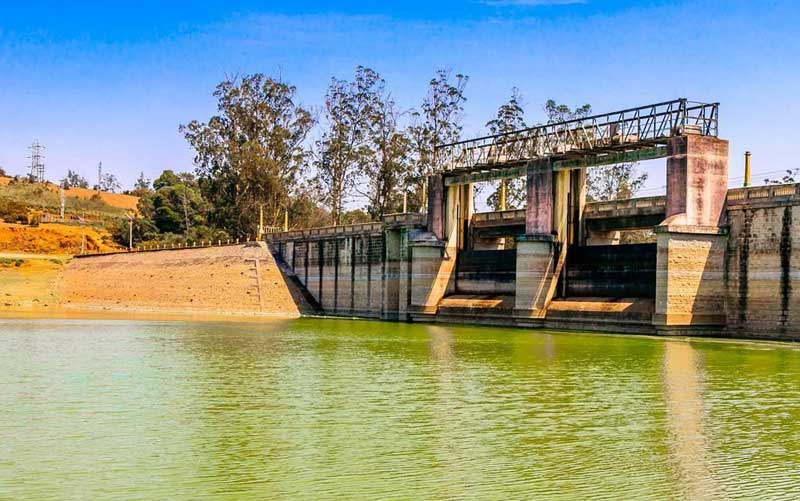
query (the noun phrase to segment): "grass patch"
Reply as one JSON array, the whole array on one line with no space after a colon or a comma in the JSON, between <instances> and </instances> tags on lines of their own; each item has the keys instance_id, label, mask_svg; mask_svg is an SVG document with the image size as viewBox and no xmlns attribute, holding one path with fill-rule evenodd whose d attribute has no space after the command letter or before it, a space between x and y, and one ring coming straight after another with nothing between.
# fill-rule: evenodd
<instances>
[{"instance_id":1,"label":"grass patch","mask_svg":"<svg viewBox=\"0 0 800 501\"><path fill-rule=\"evenodd\" d=\"M60 197L57 187L36 183L19 182L0 187L0 205L4 202L9 205L14 203L21 204L33 209L37 209L56 214L60 211ZM70 196L69 190L66 190L66 213L69 214L93 216L103 218L116 219L124 216L127 210L109 205L98 196L86 199Z\"/></svg>"},{"instance_id":2,"label":"grass patch","mask_svg":"<svg viewBox=\"0 0 800 501\"><path fill-rule=\"evenodd\" d=\"M24 259L12 258L6 258L0 257L0 266L7 267L12 267L10 266L19 267L26 261Z\"/></svg>"}]
</instances>

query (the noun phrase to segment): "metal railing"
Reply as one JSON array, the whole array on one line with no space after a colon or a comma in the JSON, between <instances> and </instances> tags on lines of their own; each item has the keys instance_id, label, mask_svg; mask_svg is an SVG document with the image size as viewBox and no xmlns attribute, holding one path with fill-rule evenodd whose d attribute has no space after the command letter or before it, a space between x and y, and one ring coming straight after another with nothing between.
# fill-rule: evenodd
<instances>
[{"instance_id":1,"label":"metal railing","mask_svg":"<svg viewBox=\"0 0 800 501\"><path fill-rule=\"evenodd\" d=\"M385 215L382 222L373 222L295 230L283 232L273 233L265 235L267 241L270 242L293 240L316 239L335 236L344 236L348 235L378 233L382 231L385 226L410 225L408 226L421 225L425 224L425 216L418 213L398 213Z\"/></svg>"},{"instance_id":2,"label":"metal railing","mask_svg":"<svg viewBox=\"0 0 800 501\"><path fill-rule=\"evenodd\" d=\"M635 149L658 143L677 135L690 133L716 137L718 133L718 103L695 103L682 98L656 104L561 122L549 124L436 146L437 163L446 170L484 168L507 165L550 156L577 156L604 151Z\"/></svg>"}]
</instances>

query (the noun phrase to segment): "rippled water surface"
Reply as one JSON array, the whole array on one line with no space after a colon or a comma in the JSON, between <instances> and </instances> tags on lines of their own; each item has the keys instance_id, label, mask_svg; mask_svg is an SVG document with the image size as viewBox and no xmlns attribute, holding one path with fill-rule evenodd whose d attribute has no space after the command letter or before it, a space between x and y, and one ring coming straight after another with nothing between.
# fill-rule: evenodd
<instances>
[{"instance_id":1,"label":"rippled water surface","mask_svg":"<svg viewBox=\"0 0 800 501\"><path fill-rule=\"evenodd\" d=\"M690 498L800 498L800 350L789 345L669 339L351 321L305 319L291 322L236 324L32 320L0 322L0 498L259 499L371 499Z\"/></svg>"}]
</instances>

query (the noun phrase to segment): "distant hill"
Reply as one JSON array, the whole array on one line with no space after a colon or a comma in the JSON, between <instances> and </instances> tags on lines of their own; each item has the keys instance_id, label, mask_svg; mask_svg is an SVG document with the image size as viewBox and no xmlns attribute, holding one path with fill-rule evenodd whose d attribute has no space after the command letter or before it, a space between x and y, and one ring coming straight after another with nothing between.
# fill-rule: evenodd
<instances>
[{"instance_id":1,"label":"distant hill","mask_svg":"<svg viewBox=\"0 0 800 501\"><path fill-rule=\"evenodd\" d=\"M136 211L139 198L135 196L122 194L103 192L90 189L78 188L67 188L65 192L66 197L84 200L89 200L96 196L100 200L110 207L132 211ZM51 183L47 183L39 186L46 186L49 191L58 194L59 190L58 185ZM12 178L8 177L0 177L0 186L7 186L11 182ZM30 202L35 202L35 200L30 200Z\"/></svg>"}]
</instances>

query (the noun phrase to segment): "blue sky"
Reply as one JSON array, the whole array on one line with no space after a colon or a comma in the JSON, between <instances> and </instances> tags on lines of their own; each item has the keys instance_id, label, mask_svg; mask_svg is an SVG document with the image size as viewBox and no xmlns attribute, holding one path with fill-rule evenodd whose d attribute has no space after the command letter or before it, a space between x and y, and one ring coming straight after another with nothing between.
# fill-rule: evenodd
<instances>
[{"instance_id":1,"label":"blue sky","mask_svg":"<svg viewBox=\"0 0 800 501\"><path fill-rule=\"evenodd\" d=\"M721 103L721 136L731 141L731 178L741 176L743 151L752 150L755 173L798 167L794 149L800 130L793 119L800 115L800 6L790 1L742 2L511 0L428 2L291 2L3 2L0 25L0 167L17 174L26 172L28 147L35 137L45 145L47 177L58 180L69 167L94 180L98 160L129 187L141 170L151 178L164 169L192 170L192 153L176 129L192 119L207 119L215 110L212 88L227 75L261 72L280 76L296 86L303 104L319 107L330 77L348 78L359 63L380 71L402 108L417 106L435 69L443 66L468 75L465 135L476 135L516 85L524 96L529 123L541 119L541 105L548 97L570 104L591 103L597 113L681 97ZM652 172L648 187L655 191L663 184L664 162L642 166Z\"/></svg>"}]
</instances>

